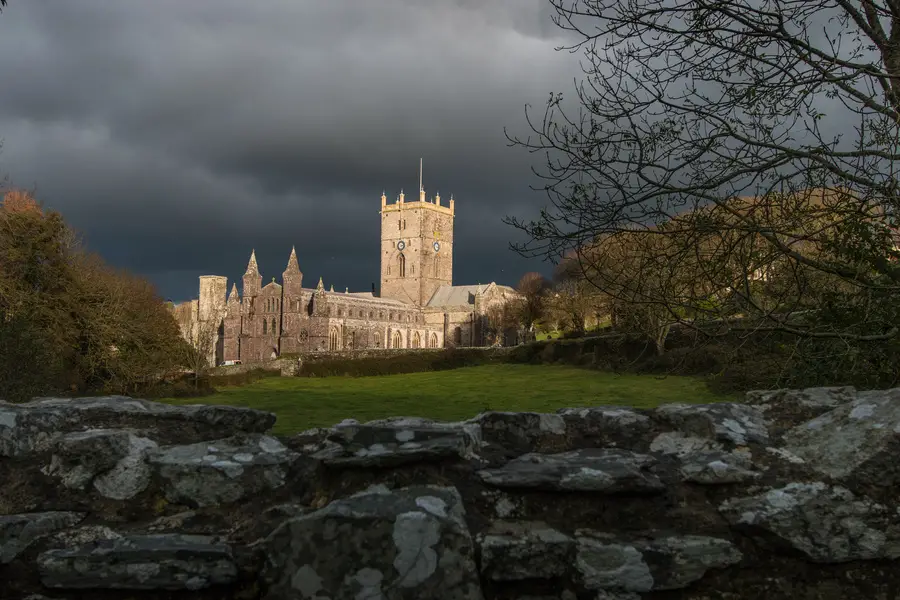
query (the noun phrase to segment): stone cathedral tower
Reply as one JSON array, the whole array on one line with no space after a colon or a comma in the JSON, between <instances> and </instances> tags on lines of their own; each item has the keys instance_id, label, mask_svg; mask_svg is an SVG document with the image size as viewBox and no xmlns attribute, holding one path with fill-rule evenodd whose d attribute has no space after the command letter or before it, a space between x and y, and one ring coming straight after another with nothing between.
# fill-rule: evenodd
<instances>
[{"instance_id":1,"label":"stone cathedral tower","mask_svg":"<svg viewBox=\"0 0 900 600\"><path fill-rule=\"evenodd\" d=\"M425 306L438 288L443 285L452 285L452 264L454 201L451 196L448 206L442 206L439 194L429 201L421 182L421 166L420 162L420 185L418 201L406 202L402 190L395 204L388 204L386 194L381 195L381 297L397 300L418 306Z\"/></svg>"}]
</instances>

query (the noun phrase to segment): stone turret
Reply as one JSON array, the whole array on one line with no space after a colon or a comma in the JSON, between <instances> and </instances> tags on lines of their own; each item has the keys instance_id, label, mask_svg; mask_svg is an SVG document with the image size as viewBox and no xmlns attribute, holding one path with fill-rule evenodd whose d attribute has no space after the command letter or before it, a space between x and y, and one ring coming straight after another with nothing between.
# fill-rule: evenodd
<instances>
[{"instance_id":1,"label":"stone turret","mask_svg":"<svg viewBox=\"0 0 900 600\"><path fill-rule=\"evenodd\" d=\"M233 283L232 287L227 299L226 306L226 313L224 321L223 360L228 361L233 361L240 358L240 340L242 320L241 311L241 300L236 283Z\"/></svg>"},{"instance_id":2,"label":"stone turret","mask_svg":"<svg viewBox=\"0 0 900 600\"><path fill-rule=\"evenodd\" d=\"M251 253L246 272L243 276L243 298L252 298L260 294L262 277L258 267L254 249Z\"/></svg>"},{"instance_id":3,"label":"stone turret","mask_svg":"<svg viewBox=\"0 0 900 600\"><path fill-rule=\"evenodd\" d=\"M299 267L295 247L293 247L285 270L283 273L283 287L285 295L299 295L302 288L302 273Z\"/></svg>"}]
</instances>

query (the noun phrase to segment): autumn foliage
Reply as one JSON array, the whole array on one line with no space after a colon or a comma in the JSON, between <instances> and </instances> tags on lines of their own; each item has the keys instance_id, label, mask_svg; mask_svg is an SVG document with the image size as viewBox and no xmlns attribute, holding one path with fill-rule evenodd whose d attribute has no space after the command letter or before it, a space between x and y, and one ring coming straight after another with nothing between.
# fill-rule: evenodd
<instances>
[{"instance_id":1,"label":"autumn foliage","mask_svg":"<svg viewBox=\"0 0 900 600\"><path fill-rule=\"evenodd\" d=\"M173 318L148 282L109 267L100 258L85 251L59 213L44 209L29 193L12 191L5 194L0 205L0 397L9 400L25 399L37 395L68 392L128 392L147 385L178 368L177 359L182 341Z\"/></svg>"}]
</instances>

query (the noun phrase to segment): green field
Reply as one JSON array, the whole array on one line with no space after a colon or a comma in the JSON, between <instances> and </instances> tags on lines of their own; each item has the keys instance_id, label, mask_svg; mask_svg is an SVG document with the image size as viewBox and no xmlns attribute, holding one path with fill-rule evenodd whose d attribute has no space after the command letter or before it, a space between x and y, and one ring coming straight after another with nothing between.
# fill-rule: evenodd
<instances>
[{"instance_id":1,"label":"green field","mask_svg":"<svg viewBox=\"0 0 900 600\"><path fill-rule=\"evenodd\" d=\"M250 407L273 412L279 416L274 433L288 434L314 427L330 426L346 418L354 418L363 421L392 416L420 416L443 420L467 419L485 410L554 412L559 408L610 404L648 408L669 402L703 403L728 399L710 392L701 380L687 377L657 377L645 375L619 375L563 366L540 366L500 364L441 371L388 376L307 378L301 377L270 377L242 387L221 388L217 393L203 398L165 399L164 402L187 404L203 403Z\"/></svg>"},{"instance_id":2,"label":"green field","mask_svg":"<svg viewBox=\"0 0 900 600\"><path fill-rule=\"evenodd\" d=\"M621 375L561 366L508 365L504 364L440 371L371 377L270 377L242 387L221 388L216 394L202 398L166 399L162 402L189 404L201 403L251 407L273 412L279 416L274 433L288 434L314 427L327 427L348 418L364 421L394 416L417 416L452 421L469 418L487 410L554 412L559 408L608 404L648 408L669 402L703 403L729 399L710 392L701 380L688 377L657 377L650 375Z\"/></svg>"}]
</instances>

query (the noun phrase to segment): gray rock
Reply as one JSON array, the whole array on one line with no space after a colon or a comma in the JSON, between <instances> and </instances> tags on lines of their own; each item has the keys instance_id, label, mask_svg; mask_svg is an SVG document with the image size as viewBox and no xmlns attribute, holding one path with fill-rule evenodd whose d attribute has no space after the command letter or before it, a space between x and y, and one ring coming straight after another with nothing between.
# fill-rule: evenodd
<instances>
[{"instance_id":1,"label":"gray rock","mask_svg":"<svg viewBox=\"0 0 900 600\"><path fill-rule=\"evenodd\" d=\"M629 593L681 589L702 578L709 569L727 567L742 561L742 555L732 543L723 539L694 535L662 537L650 540L618 541L612 535L580 530L577 537L577 556L575 565L580 574L585 587L591 590L620 593Z\"/></svg>"},{"instance_id":2,"label":"gray rock","mask_svg":"<svg viewBox=\"0 0 900 600\"><path fill-rule=\"evenodd\" d=\"M53 532L74 526L85 518L85 513L58 511L60 512L52 512L29 513L13 515L0 515L0 564L5 564L12 561L34 541Z\"/></svg>"},{"instance_id":3,"label":"gray rock","mask_svg":"<svg viewBox=\"0 0 900 600\"><path fill-rule=\"evenodd\" d=\"M792 404L802 407L816 409L831 409L850 402L856 398L856 388L849 386L841 386L839 387L819 387L796 390L787 389L769 390L757 390L746 392L745 397L747 404L757 406L765 412L780 404Z\"/></svg>"},{"instance_id":4,"label":"gray rock","mask_svg":"<svg viewBox=\"0 0 900 600\"><path fill-rule=\"evenodd\" d=\"M318 511L287 520L266 539L264 546L267 559L263 577L268 584L268 600L304 598L331 598L338 600L349 598L478 600L482 598L477 570L473 558L472 540L465 523L462 500L455 488L420 486L390 491L385 490L363 493L333 502Z\"/></svg>"},{"instance_id":5,"label":"gray rock","mask_svg":"<svg viewBox=\"0 0 900 600\"><path fill-rule=\"evenodd\" d=\"M485 443L496 444L503 447L512 449L529 450L542 447L543 445L562 444L567 432L566 421L561 415L549 413L488 411L477 416L474 420L480 426L482 438Z\"/></svg>"},{"instance_id":6,"label":"gray rock","mask_svg":"<svg viewBox=\"0 0 900 600\"><path fill-rule=\"evenodd\" d=\"M128 454L130 433L122 430L91 429L84 431L65 434L55 442L51 463L46 473L61 478L63 486L72 489L83 489L99 474L110 470L123 458Z\"/></svg>"},{"instance_id":7,"label":"gray rock","mask_svg":"<svg viewBox=\"0 0 900 600\"><path fill-rule=\"evenodd\" d=\"M758 408L746 405L730 403L717 403L715 404L666 404L654 409L653 414L655 419L686 435L728 443L738 446L744 446L751 443L766 445L769 441L768 425L762 413Z\"/></svg>"},{"instance_id":8,"label":"gray rock","mask_svg":"<svg viewBox=\"0 0 900 600\"><path fill-rule=\"evenodd\" d=\"M184 504L194 507L214 506L236 502L252 495L276 489L284 485L288 469L300 455L289 450L274 438L257 434L181 446L164 447L149 453L148 462L163 481L165 497L171 502Z\"/></svg>"},{"instance_id":9,"label":"gray rock","mask_svg":"<svg viewBox=\"0 0 900 600\"><path fill-rule=\"evenodd\" d=\"M891 486L900 483L900 473L896 468L896 454L900 438L900 389L859 393L857 399L796 427L784 434L783 448L809 463L811 467L832 478L841 479L852 475L865 465L869 470L868 479L877 484Z\"/></svg>"},{"instance_id":10,"label":"gray rock","mask_svg":"<svg viewBox=\"0 0 900 600\"><path fill-rule=\"evenodd\" d=\"M746 401L764 412L771 426L771 431L776 438L787 429L803 423L839 406L852 402L857 398L858 392L852 387L818 387L799 390L784 389L767 391L751 391L746 394Z\"/></svg>"},{"instance_id":11,"label":"gray rock","mask_svg":"<svg viewBox=\"0 0 900 600\"><path fill-rule=\"evenodd\" d=\"M152 433L155 441L166 443L178 440L184 442L223 437L240 432L259 433L268 431L275 422L275 416L270 413L239 407L202 405L176 406L122 396L77 398L43 398L20 404L14 404L0 401L0 456L17 456L48 449L54 441L67 432L103 428L121 428L144 429Z\"/></svg>"},{"instance_id":12,"label":"gray rock","mask_svg":"<svg viewBox=\"0 0 900 600\"><path fill-rule=\"evenodd\" d=\"M577 600L576 594L570 590L564 590L559 593L552 595L542 595L538 596L534 595L519 596L514 599L517 600ZM641 600L638 598L628 598L627 600ZM600 599L604 600L608 599Z\"/></svg>"},{"instance_id":13,"label":"gray rock","mask_svg":"<svg viewBox=\"0 0 900 600\"><path fill-rule=\"evenodd\" d=\"M591 537L579 536L577 540L577 552L575 567L580 574L584 586L590 590L616 590L630 592L646 592L652 590L654 581L649 566L644 559L642 554L635 546Z\"/></svg>"},{"instance_id":14,"label":"gray rock","mask_svg":"<svg viewBox=\"0 0 900 600\"><path fill-rule=\"evenodd\" d=\"M520 522L495 522L488 531L478 536L481 555L481 571L487 577L495 581L504 581L558 577L565 574L574 557L575 543L573 539L542 523Z\"/></svg>"},{"instance_id":15,"label":"gray rock","mask_svg":"<svg viewBox=\"0 0 900 600\"><path fill-rule=\"evenodd\" d=\"M73 548L47 550L38 556L38 565L42 583L48 588L77 589L185 590L195 591L216 585L233 584L237 579L237 571L230 547L210 537L170 534L125 536L111 540L102 540Z\"/></svg>"},{"instance_id":16,"label":"gray rock","mask_svg":"<svg viewBox=\"0 0 900 600\"><path fill-rule=\"evenodd\" d=\"M719 511L733 525L765 531L806 555L810 561L822 563L838 563L856 560L893 559L900 557L900 528L897 524L897 512L865 498L858 498L845 488L815 482L811 483L795 483L754 496L729 500L720 506Z\"/></svg>"},{"instance_id":17,"label":"gray rock","mask_svg":"<svg viewBox=\"0 0 900 600\"><path fill-rule=\"evenodd\" d=\"M752 459L750 453L741 451L727 452L697 452L683 457L680 470L683 480L694 483L711 485L739 483L753 480L759 478L762 474L752 471Z\"/></svg>"},{"instance_id":18,"label":"gray rock","mask_svg":"<svg viewBox=\"0 0 900 600\"><path fill-rule=\"evenodd\" d=\"M649 441L648 437L652 429L652 421L645 413L634 409L616 406L598 406L582 408L564 408L556 412L563 417L570 435L579 440L579 443L596 447L617 447L646 452Z\"/></svg>"},{"instance_id":19,"label":"gray rock","mask_svg":"<svg viewBox=\"0 0 900 600\"><path fill-rule=\"evenodd\" d=\"M60 477L63 486L73 489L83 489L91 482L99 493L108 498L123 500L131 498L146 489L150 479L150 470L145 461L147 452L157 445L151 440L135 436L130 431L95 429L66 434L56 441L51 462L45 471L48 475Z\"/></svg>"},{"instance_id":20,"label":"gray rock","mask_svg":"<svg viewBox=\"0 0 900 600\"><path fill-rule=\"evenodd\" d=\"M528 454L515 459L500 468L479 471L478 475L485 483L500 488L549 490L556 491L587 491L604 493L659 492L664 487L659 478L646 470L657 462L653 457L619 449L585 449L558 454Z\"/></svg>"},{"instance_id":21,"label":"gray rock","mask_svg":"<svg viewBox=\"0 0 900 600\"><path fill-rule=\"evenodd\" d=\"M479 441L464 427L437 426L433 423L410 422L408 418L377 425L344 425L335 427L329 436L326 444L312 456L330 466L363 467L384 467L415 462L426 462L474 456Z\"/></svg>"},{"instance_id":22,"label":"gray rock","mask_svg":"<svg viewBox=\"0 0 900 600\"><path fill-rule=\"evenodd\" d=\"M739 563L743 557L740 551L728 540L705 536L686 535L661 538L648 543L638 545L650 565L654 580L653 590L665 590L682 589L699 580L711 569L720 569ZM661 562L655 557L665 557Z\"/></svg>"},{"instance_id":23,"label":"gray rock","mask_svg":"<svg viewBox=\"0 0 900 600\"><path fill-rule=\"evenodd\" d=\"M157 444L150 439L129 435L127 454L109 471L100 475L93 480L93 486L103 497L119 500L129 499L146 489L150 482L151 472L147 459L149 453L157 448Z\"/></svg>"},{"instance_id":24,"label":"gray rock","mask_svg":"<svg viewBox=\"0 0 900 600\"><path fill-rule=\"evenodd\" d=\"M649 448L651 452L658 452L662 454L683 457L692 454L703 452L722 451L723 449L722 444L711 439L692 436L688 436L678 431L662 432L654 438L651 443Z\"/></svg>"}]
</instances>

